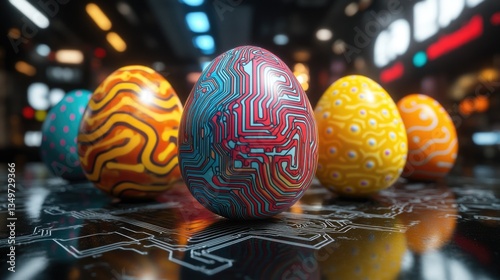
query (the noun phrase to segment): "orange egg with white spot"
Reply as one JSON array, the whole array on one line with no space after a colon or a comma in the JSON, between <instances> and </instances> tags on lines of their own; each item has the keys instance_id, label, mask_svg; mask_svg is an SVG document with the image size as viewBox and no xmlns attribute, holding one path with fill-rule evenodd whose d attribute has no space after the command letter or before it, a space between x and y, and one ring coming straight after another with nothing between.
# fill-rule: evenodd
<instances>
[{"instance_id":1,"label":"orange egg with white spot","mask_svg":"<svg viewBox=\"0 0 500 280\"><path fill-rule=\"evenodd\" d=\"M444 108L435 100L428 96L420 94L413 94L405 97L397 103L399 111L405 125L408 138L408 156L403 175L404 177L417 180L435 180L446 176L453 166L457 157L458 149L458 141L455 127L452 120Z\"/></svg>"}]
</instances>

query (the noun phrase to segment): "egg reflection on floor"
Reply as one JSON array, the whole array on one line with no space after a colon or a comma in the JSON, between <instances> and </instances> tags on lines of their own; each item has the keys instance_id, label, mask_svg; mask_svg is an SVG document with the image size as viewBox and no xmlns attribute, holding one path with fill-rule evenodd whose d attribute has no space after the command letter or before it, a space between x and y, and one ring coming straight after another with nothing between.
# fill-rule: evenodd
<instances>
[{"instance_id":1,"label":"egg reflection on floor","mask_svg":"<svg viewBox=\"0 0 500 280\"><path fill-rule=\"evenodd\" d=\"M438 250L448 243L454 235L457 224L458 208L455 196L451 190L445 185L435 185L420 183L416 184L397 185L391 190L385 191L375 197L377 201L385 205L407 205L407 209L401 213L398 217L408 228L405 233L409 249L416 253L420 254L432 251Z\"/></svg>"},{"instance_id":2,"label":"egg reflection on floor","mask_svg":"<svg viewBox=\"0 0 500 280\"><path fill-rule=\"evenodd\" d=\"M407 248L406 241L404 233L396 230L392 232L375 230L368 230L360 228L351 230L348 235L342 236L334 236L336 242L322 248L315 254L319 264L322 279L396 279L401 269L402 261ZM357 224L363 224L362 218L354 221ZM363 222L373 223L373 220ZM393 220L393 226L397 223Z\"/></svg>"},{"instance_id":3,"label":"egg reflection on floor","mask_svg":"<svg viewBox=\"0 0 500 280\"><path fill-rule=\"evenodd\" d=\"M456 226L457 208L449 208L449 211L442 211L434 209L420 209L413 213L405 213L400 218L406 222L419 221L419 224L409 228L406 233L409 248L416 253L422 253L439 249L449 242L455 231Z\"/></svg>"}]
</instances>

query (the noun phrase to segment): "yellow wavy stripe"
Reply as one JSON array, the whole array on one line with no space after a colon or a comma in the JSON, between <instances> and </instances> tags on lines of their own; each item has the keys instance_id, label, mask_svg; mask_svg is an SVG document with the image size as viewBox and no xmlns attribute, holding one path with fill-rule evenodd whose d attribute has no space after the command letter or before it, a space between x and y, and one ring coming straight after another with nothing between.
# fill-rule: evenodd
<instances>
[{"instance_id":1,"label":"yellow wavy stripe","mask_svg":"<svg viewBox=\"0 0 500 280\"><path fill-rule=\"evenodd\" d=\"M92 110L98 110L105 106L107 104L113 99L117 96L116 95L119 91L120 90L124 89L135 92L139 92L143 90L139 85L132 83L120 82L112 87L110 91L106 93L103 99L96 101L93 98L89 100L88 107ZM108 87L107 84L102 85L104 86L98 88L95 92L104 92L106 87ZM124 84L127 85L125 88ZM114 80L113 83L115 83Z\"/></svg>"},{"instance_id":2,"label":"yellow wavy stripe","mask_svg":"<svg viewBox=\"0 0 500 280\"><path fill-rule=\"evenodd\" d=\"M354 146L354 147L363 145L363 140L361 139L362 140L351 138L349 137L351 136L340 134L338 134L337 137L339 139L344 143L350 146Z\"/></svg>"},{"instance_id":3,"label":"yellow wavy stripe","mask_svg":"<svg viewBox=\"0 0 500 280\"><path fill-rule=\"evenodd\" d=\"M138 173L140 173L144 172L145 168L143 164L137 164L133 165L129 164L123 164L112 162L108 162L106 165L107 168L110 169L122 170L131 171Z\"/></svg>"},{"instance_id":4,"label":"yellow wavy stripe","mask_svg":"<svg viewBox=\"0 0 500 280\"><path fill-rule=\"evenodd\" d=\"M92 142L101 137L103 137L101 131L107 131L111 130L116 123L125 121L126 119L128 124L146 134L147 139L145 147L141 155L141 160L147 170L157 174L163 174L166 167L167 168L172 168L175 166L177 159L176 157L168 163L168 167L157 165L152 162L149 157L153 152L159 139L157 139L155 131L151 127L136 119L132 118L125 118L129 114L120 113L111 116L101 129L89 134L78 136L89 142ZM115 151L115 149L111 151Z\"/></svg>"},{"instance_id":5,"label":"yellow wavy stripe","mask_svg":"<svg viewBox=\"0 0 500 280\"><path fill-rule=\"evenodd\" d=\"M165 186L158 186L146 185L128 182L124 182L126 183L121 183L114 188L113 187L112 193L113 191L113 195L118 195L122 192L128 190L135 190L143 192L154 191L161 191L165 190L170 182L165 182Z\"/></svg>"},{"instance_id":6,"label":"yellow wavy stripe","mask_svg":"<svg viewBox=\"0 0 500 280\"><path fill-rule=\"evenodd\" d=\"M134 78L138 80L148 88L154 90L156 93L160 87L155 83L159 81L160 81L160 84L165 83L169 85L171 85L162 77L161 76L161 80L156 79L156 82L155 82L149 78L147 77L142 73L138 72L134 73L126 71L124 71L120 73L115 75L120 81L128 81ZM154 74L154 70L153 72L145 71L149 74ZM138 69L130 69L133 70L140 70Z\"/></svg>"},{"instance_id":7,"label":"yellow wavy stripe","mask_svg":"<svg viewBox=\"0 0 500 280\"><path fill-rule=\"evenodd\" d=\"M100 172L104 164L110 160L120 156L125 155L133 151L137 146L140 142L141 136L137 135L131 137L126 137L130 140L125 146L114 148L103 154L101 154L97 157L94 163L94 167L93 172L94 173L88 174L88 179L92 181L98 181L100 176ZM121 139L125 138L125 137L121 138Z\"/></svg>"},{"instance_id":8,"label":"yellow wavy stripe","mask_svg":"<svg viewBox=\"0 0 500 280\"><path fill-rule=\"evenodd\" d=\"M151 100L147 102L149 102L163 108L169 109L180 105L179 99L174 96L168 100L162 100L156 97L156 95L152 93L158 91L153 88L145 88L140 86L135 83L125 82L120 82L112 87L109 91L104 98L96 102L95 100L91 99L88 105L90 109L95 110L99 110L110 102L110 100L114 99L121 90L138 93L140 99L141 92L146 90L151 92Z\"/></svg>"},{"instance_id":9,"label":"yellow wavy stripe","mask_svg":"<svg viewBox=\"0 0 500 280\"><path fill-rule=\"evenodd\" d=\"M174 169L178 164L178 158L179 157L175 156L171 158L169 162L167 162L167 165L163 166L158 167L160 168L151 168L151 166L147 169L152 170L156 170L154 171L158 174L164 174L167 170L169 171Z\"/></svg>"},{"instance_id":10,"label":"yellow wavy stripe","mask_svg":"<svg viewBox=\"0 0 500 280\"><path fill-rule=\"evenodd\" d=\"M135 119L131 118L130 119L128 114L124 113L120 113L113 115L98 129L86 134L80 134L78 137L78 141L81 142L94 142L98 139L102 137L104 131L105 132L110 131L116 123L120 122L124 122L125 119L127 123L135 122L137 125L138 121ZM126 139L126 137L122 137L122 139ZM141 123L142 124L138 127L145 125ZM124 132L122 132L118 135L120 135ZM116 139L115 136L113 140Z\"/></svg>"},{"instance_id":11,"label":"yellow wavy stripe","mask_svg":"<svg viewBox=\"0 0 500 280\"><path fill-rule=\"evenodd\" d=\"M351 111L356 111L359 109L364 109L368 111L371 111L368 109L375 109L376 113L380 108L384 108L386 106L392 106L386 102L369 103L365 102L356 102L355 100L355 102L351 104L345 105L345 109Z\"/></svg>"},{"instance_id":12,"label":"yellow wavy stripe","mask_svg":"<svg viewBox=\"0 0 500 280\"><path fill-rule=\"evenodd\" d=\"M178 107L178 109L167 113L157 113L151 110L145 105L137 102L130 97L127 96L120 99L120 102L115 105L107 110L99 113L92 117L83 118L87 124L92 125L96 122L104 118L108 118L112 114L118 112L124 106L131 106L135 107L138 111L143 113L154 119L155 121L160 122L170 121L172 120L180 122L181 117L182 113L181 107ZM173 105L171 108L176 106L176 100L171 99L168 103L168 105Z\"/></svg>"},{"instance_id":13,"label":"yellow wavy stripe","mask_svg":"<svg viewBox=\"0 0 500 280\"><path fill-rule=\"evenodd\" d=\"M170 154L174 153L177 148L176 144L174 143L169 143L166 149L158 155L158 159L161 161L164 161Z\"/></svg>"},{"instance_id":14,"label":"yellow wavy stripe","mask_svg":"<svg viewBox=\"0 0 500 280\"><path fill-rule=\"evenodd\" d=\"M369 136L379 139L384 139L384 137L388 134L386 130L375 130L371 129L373 130L363 131L361 134L361 138L363 139L367 139L371 137Z\"/></svg>"},{"instance_id":15,"label":"yellow wavy stripe","mask_svg":"<svg viewBox=\"0 0 500 280\"><path fill-rule=\"evenodd\" d=\"M131 137L132 136L126 136L131 134L129 130L123 130L116 136L115 137L94 143L91 141L88 141L88 139L87 135L82 134L78 135L78 142L81 143L88 143L90 142L92 144L92 148L87 150L86 154L82 157L80 159L83 166L87 166L88 164L88 154L94 150L99 149L105 147L107 150L109 146L113 146L115 144L119 142L123 139L127 139Z\"/></svg>"},{"instance_id":16,"label":"yellow wavy stripe","mask_svg":"<svg viewBox=\"0 0 500 280\"><path fill-rule=\"evenodd\" d=\"M352 120L354 116L353 114L345 115L336 114L334 115L333 115L331 119L336 122L338 121L343 122L348 120Z\"/></svg>"},{"instance_id":17,"label":"yellow wavy stripe","mask_svg":"<svg viewBox=\"0 0 500 280\"><path fill-rule=\"evenodd\" d=\"M152 69L148 67L140 65L128 65L130 66L125 66L119 69L121 71L143 71L147 73L152 74L156 72Z\"/></svg>"},{"instance_id":18,"label":"yellow wavy stripe","mask_svg":"<svg viewBox=\"0 0 500 280\"><path fill-rule=\"evenodd\" d=\"M116 83L116 80L123 81L128 81L134 78L138 80L142 83L148 87L153 89L158 90L158 87L155 82L146 77L141 71L147 72L149 74L154 74L154 72L149 71L145 71L145 69L139 69L135 68L128 69L122 68L111 75L103 82L99 88L104 89L110 84ZM161 82L167 82L162 76ZM132 71L136 71L136 73L130 72ZM153 69L148 69L151 70Z\"/></svg>"},{"instance_id":19,"label":"yellow wavy stripe","mask_svg":"<svg viewBox=\"0 0 500 280\"><path fill-rule=\"evenodd\" d=\"M360 164L340 164L336 163L338 164L329 164L325 165L326 169L337 170L348 170L348 171L353 169L353 168L357 169L362 168L358 165Z\"/></svg>"}]
</instances>

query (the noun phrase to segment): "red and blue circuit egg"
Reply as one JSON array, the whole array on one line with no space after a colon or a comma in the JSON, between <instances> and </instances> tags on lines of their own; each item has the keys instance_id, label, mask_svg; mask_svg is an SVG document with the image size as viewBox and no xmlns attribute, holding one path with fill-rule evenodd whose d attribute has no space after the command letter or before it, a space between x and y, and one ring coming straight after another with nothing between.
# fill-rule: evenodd
<instances>
[{"instance_id":1,"label":"red and blue circuit egg","mask_svg":"<svg viewBox=\"0 0 500 280\"><path fill-rule=\"evenodd\" d=\"M187 100L181 122L179 134L179 162L184 180L191 193L200 203L213 212L225 217L235 219L245 219L266 218L286 210L301 198L313 179L317 163L317 130L312 108L306 95L288 67L277 56L262 48L251 46L243 46L228 51L220 55L205 68Z\"/></svg>"}]
</instances>

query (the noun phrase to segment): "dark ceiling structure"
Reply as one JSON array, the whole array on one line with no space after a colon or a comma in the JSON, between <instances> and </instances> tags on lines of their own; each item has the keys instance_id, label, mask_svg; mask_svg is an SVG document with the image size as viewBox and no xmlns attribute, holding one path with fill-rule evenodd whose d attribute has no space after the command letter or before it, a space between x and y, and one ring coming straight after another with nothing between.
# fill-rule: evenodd
<instances>
[{"instance_id":1,"label":"dark ceiling structure","mask_svg":"<svg viewBox=\"0 0 500 280\"><path fill-rule=\"evenodd\" d=\"M416 91L422 89L419 80L429 73L445 71L457 76L464 61L475 61L478 54L494 54L500 45L498 37L493 34L499 29L493 21L500 2L493 0L459 0L448 11L444 0L401 1L395 0L159 0L134 1L130 0L104 1L76 0L7 0L0 3L0 62L5 64L4 69L14 72L16 63L22 60L40 69L55 65L54 52L61 49L77 49L83 53L84 59L78 70L82 72L80 80L76 84L59 86L69 90L73 87L92 89L110 73L121 66L139 64L151 67L161 73L173 84L182 100L187 97L193 84L193 73L199 72L205 64L221 53L240 45L256 45L267 49L276 54L292 68L295 63L304 63L309 66L311 79L309 94L313 104L333 80L343 75L356 73L366 75L380 82L382 70L392 70L389 63L384 69L375 67L373 62L375 41L382 31L391 29L390 25L397 19L406 19L413 29L413 7L418 4L433 4L441 16L460 16L460 20L455 20L440 32L453 32L459 30L466 20L476 14L483 14L485 19L484 36L460 50L424 68L412 66L412 56L439 38L439 34L422 43L412 42L404 55L392 54L395 47L398 51L398 36L392 36L393 46L383 51L386 56L399 56L398 60L407 66L406 75L387 85L389 92L398 92L402 87L406 91ZM29 3L43 13L48 18L48 26L40 29L12 4ZM87 10L92 3L98 6L110 21L108 30L104 30L97 25ZM127 48L118 52L108 41L109 33L119 34ZM41 45L48 46L52 53L43 59L36 55L36 48ZM38 76L20 78L20 84L39 79L46 79L38 71ZM189 15L195 16L194 26L190 26ZM392 7L401 12L388 14ZM461 4L463 9L453 14ZM327 30L321 37L317 32ZM492 23L486 22L491 17ZM390 62L397 64L395 59Z\"/></svg>"},{"instance_id":2,"label":"dark ceiling structure","mask_svg":"<svg viewBox=\"0 0 500 280\"><path fill-rule=\"evenodd\" d=\"M124 52L118 52L106 41L106 33L98 27L86 11L86 6L93 1L61 0L35 1L27 1L44 13L51 22L47 28L38 28L7 0L0 3L0 28L1 40L4 47L6 68L13 68L16 61L22 59L35 64L44 62L33 59L32 54L37 46L41 44L49 46L51 50L66 49L79 49L84 53L86 64L91 66L89 71L107 73L123 65L138 64L152 66L166 76L185 80L187 73L201 70L200 65L212 59L219 54L236 46L249 44L261 46L277 54L287 63L330 60L335 55L332 51L333 40L341 39L348 42L352 39L351 28L362 16L357 12L376 5L366 0L354 2L350 0L331 1L327 0L208 0L158 0L136 1L128 0L95 2L112 23L110 30L120 35L128 46ZM208 16L209 28L205 33L213 37L214 47L209 53L199 49L194 43L196 32L191 31L186 21L186 14L202 12ZM325 41L318 40L315 35L317 30L323 28L333 29L333 37ZM352 16L346 15L349 3L358 3ZM20 38L14 39L7 35L14 28L20 32ZM98 63L93 60L97 49L106 51L104 57L101 52ZM280 35L282 41L276 42ZM96 80L104 78L100 76Z\"/></svg>"}]
</instances>

